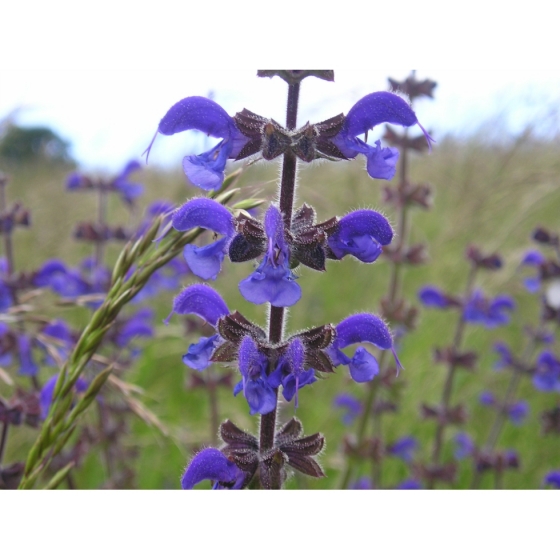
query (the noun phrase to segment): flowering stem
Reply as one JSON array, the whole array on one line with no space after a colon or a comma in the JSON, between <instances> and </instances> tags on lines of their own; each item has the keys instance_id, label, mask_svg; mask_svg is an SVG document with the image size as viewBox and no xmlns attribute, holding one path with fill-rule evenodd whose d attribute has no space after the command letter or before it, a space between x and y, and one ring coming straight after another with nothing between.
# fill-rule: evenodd
<instances>
[{"instance_id":1,"label":"flowering stem","mask_svg":"<svg viewBox=\"0 0 560 560\"><path fill-rule=\"evenodd\" d=\"M370 382L357 430L357 448L362 444L365 436L368 420L374 409L379 393L380 377L385 373L387 352L383 351L379 359L379 367L380 375ZM400 210L398 218L397 233L396 237L397 245L395 252L398 256L401 253L407 239L408 227L408 206L404 200L404 196L400 196ZM402 270L400 259L397 258L391 262L391 274L388 291L388 300L389 306L391 309L398 298L400 290ZM408 163L407 149L403 149L399 162L399 190L403 191L407 183ZM353 458L349 457L342 479L340 488L347 488L351 477L353 466ZM374 485L379 483L381 472L381 466L379 461L375 460L375 464L372 468L372 481ZM381 438L382 429L381 420L377 417L374 428L376 433ZM404 135L405 140L408 133L406 129Z\"/></svg>"},{"instance_id":2,"label":"flowering stem","mask_svg":"<svg viewBox=\"0 0 560 560\"><path fill-rule=\"evenodd\" d=\"M97 223L102 237L96 241L95 248L95 267L97 268L103 265L105 241L105 231L107 207L107 192L102 184L100 186L98 192L98 214Z\"/></svg>"},{"instance_id":3,"label":"flowering stem","mask_svg":"<svg viewBox=\"0 0 560 560\"><path fill-rule=\"evenodd\" d=\"M536 336L532 336L524 350L521 359L521 363L514 366L514 370L510 379L502 406L498 409L496 417L490 430L488 438L482 450L484 454L491 454L493 451L498 441L510 408L513 403L523 372L527 370L526 365L529 361L536 348L537 344ZM477 489L480 483L482 472L475 469L472 485L472 489Z\"/></svg>"},{"instance_id":4,"label":"flowering stem","mask_svg":"<svg viewBox=\"0 0 560 560\"><path fill-rule=\"evenodd\" d=\"M295 190L297 167L296 156L289 150L283 157L283 161L280 194L280 210L283 216L285 226L289 228L291 223ZM261 453L272 448L274 443L276 424L277 406L272 411L261 416L260 431L260 449ZM270 343L277 343L281 342L284 329L284 308L280 307L270 306L269 323L268 329ZM292 131L296 126L300 86L299 82L289 85L287 106L286 123L287 129ZM278 391L276 388L276 396Z\"/></svg>"},{"instance_id":5,"label":"flowering stem","mask_svg":"<svg viewBox=\"0 0 560 560\"><path fill-rule=\"evenodd\" d=\"M11 228L8 227L4 233L4 245L6 260L6 277L8 278L14 273L14 263L13 248L11 232ZM6 191L7 177L0 172L0 216L7 210L6 197ZM17 290L14 288L10 289L15 306L18 302L17 295Z\"/></svg>"},{"instance_id":6,"label":"flowering stem","mask_svg":"<svg viewBox=\"0 0 560 560\"><path fill-rule=\"evenodd\" d=\"M450 403L456 369L456 365L453 359L449 364L441 400L441 413L446 413ZM440 459L446 422L441 419L437 426L432 456L432 460L434 464L438 464ZM464 317L463 309L461 309L461 313L458 320L452 344L451 351L452 356L458 352L462 342L466 323ZM464 302L468 300L472 291L478 267L473 263L470 269L465 291Z\"/></svg>"},{"instance_id":7,"label":"flowering stem","mask_svg":"<svg viewBox=\"0 0 560 560\"><path fill-rule=\"evenodd\" d=\"M2 433L0 437L0 466L1 466L5 449L6 446L9 423L6 419L3 423Z\"/></svg>"}]
</instances>

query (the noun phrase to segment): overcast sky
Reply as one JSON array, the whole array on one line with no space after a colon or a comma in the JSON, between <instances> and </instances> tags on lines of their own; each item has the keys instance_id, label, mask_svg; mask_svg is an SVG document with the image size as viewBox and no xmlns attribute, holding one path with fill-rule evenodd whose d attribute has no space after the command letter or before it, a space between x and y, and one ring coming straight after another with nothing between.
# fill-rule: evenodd
<instances>
[{"instance_id":1,"label":"overcast sky","mask_svg":"<svg viewBox=\"0 0 560 560\"><path fill-rule=\"evenodd\" d=\"M548 114L560 100L560 73L552 55L549 18L539 18L539 27L534 27L535 13L494 10L491 3L471 2L460 18L429 7L406 18L407 2L399 3L399 12L381 28L367 25L367 18L378 21L382 11L372 11L371 2L351 4L356 11L362 5L364 12L304 12L291 32L285 30L290 20L273 3L274 15L242 10L241 2L210 10L162 0L148 9L126 2L75 3L53 0L47 3L23 2L2 9L8 16L0 38L0 118L12 114L19 125L49 125L72 144L72 155L87 168L115 170L129 159L139 157L150 141L161 118L173 103L189 95L210 95L232 115L244 107L283 123L286 86L278 79L256 79L257 67L329 67L335 69L335 84L308 78L302 88L300 122L316 122L347 111L363 95L387 87L387 76L403 80L414 67L420 79L428 77L438 82L434 100L420 101L415 108L420 122L438 138L447 133L472 133L482 123L499 114L506 129L513 133L536 121L542 130L558 127L558 120ZM181 156L203 147L204 140L194 133L158 138L150 158L154 165L179 165ZM281 7L298 6L302 3L284 0ZM304 22L313 18L317 23L306 28ZM434 14L423 23L419 15ZM443 24L447 15L455 28Z\"/></svg>"}]
</instances>

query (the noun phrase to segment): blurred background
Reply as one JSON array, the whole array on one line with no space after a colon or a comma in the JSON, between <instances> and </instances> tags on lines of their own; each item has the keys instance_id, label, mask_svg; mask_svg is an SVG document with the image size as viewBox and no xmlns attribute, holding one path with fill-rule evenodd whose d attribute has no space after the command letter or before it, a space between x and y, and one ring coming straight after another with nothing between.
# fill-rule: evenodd
<instances>
[{"instance_id":1,"label":"blurred background","mask_svg":"<svg viewBox=\"0 0 560 560\"><path fill-rule=\"evenodd\" d=\"M274 10L274 22L261 7L237 2L210 13L204 6L182 6L163 0L155 7L132 11L120 3L100 1L86 10L63 0L47 3L23 2L5 7L0 42L0 168L8 177L6 199L20 202L31 211L31 226L13 232L15 270L36 270L47 258L61 258L72 267L93 254L91 246L74 239L75 223L94 219L99 205L95 194L66 192L67 174L77 171L101 178L114 177L130 159L139 159L169 107L188 95L213 97L230 115L245 108L283 123L286 85L278 79L258 79L255 68L334 67L335 83L308 78L302 86L299 125L347 112L364 94L388 88L387 77L404 80L415 67L417 79L435 79L434 99L419 99L414 107L420 122L437 141L431 154L410 154L410 179L433 188L433 208L411 210L410 242L427 246L428 262L403 272L403 294L413 303L421 286L432 284L457 295L465 289L468 266L464 251L470 243L501 254L505 265L497 272L479 275L477 285L490 294L508 293L517 305L509 325L490 331L480 326L468 326L463 348L480 354L475 372L459 371L451 402L464 404L468 415L465 426L448 428L441 461L454 461L454 436L466 430L479 446L485 441L496 411L479 403L482 390L504 395L511 374L494 372L494 342L504 340L517 352L524 345L525 327L539 322L539 297L526 291L519 265L526 251L535 247L530 235L537 226L560 231L560 73L556 67L555 21L540 2L532 2L531 10L508 8L507 23L499 6L473 3L461 14L423 4L376 7L375 21L356 5L349 11L318 9L288 0ZM118 438L124 452L123 480L111 479L104 446L93 446L72 472L72 484L79 488L127 487L146 488L179 488L181 474L193 452L212 441L210 398L180 360L189 344L199 339L198 325L175 316L168 327L163 324L176 292L165 291L153 296L155 337L140 340L141 351L122 376L135 403ZM383 436L388 444L408 435L419 441L412 462L420 464L430 459L436 424L421 419L420 406L439 402L446 369L432 360L433 347L449 345L455 317L451 313L421 308L417 328L402 340L398 354L405 368L391 392L399 409L383 418ZM353 312L376 311L387 290L391 264L382 258L371 266L347 259L329 263L326 275L305 269L299 273L304 296L289 314L288 331L339 321ZM163 199L177 205L201 193L189 184L181 170L181 157L210 148L212 140L195 131L156 139L148 164L134 174L134 181L146 186L132 213L114 196L108 200L107 223L137 226L150 202ZM560 469L558 433L544 433L541 413L558 406L558 393L537 391L528 375L521 380L517 398L527 400L530 410L521 426L506 421L498 447L517 450L520 468L505 471L502 483L505 488L540 488L548 471ZM380 210L395 224L399 217L384 201L385 182L369 179L360 160L302 166L297 200L315 206L320 220L365 207ZM341 371L302 390L297 413L308 433L323 432L328 442L320 461L328 477L316 481L297 475L288 482L289 488L336 488L345 466L344 436L356 429L342 424L343 412L331 403L342 391L363 399L365 388L352 382L345 371ZM237 283L251 272L251 264L233 265L227 261L215 285L229 305L261 324L266 321L266 306L252 307L239 296ZM277 161L248 166L238 181L242 197L274 198L277 188ZM229 388L217 387L219 419L230 418L245 430L256 431L258 422L241 396L234 398ZM43 315L63 317L79 332L90 317L90 309L59 306L58 296L48 293L39 301ZM24 460L38 430L25 425L9 431L3 464ZM413 474L409 463L388 455L383 465L383 486L394 487ZM0 379L0 397L10 399L23 380L9 367ZM460 460L453 488L468 488L471 482L472 464ZM112 242L106 248L106 262L113 262L123 244ZM100 424L97 412L92 406L81 426ZM42 384L57 372L56 367L44 366L38 374ZM353 472L354 480L370 473L365 461ZM123 390L111 385L107 398L123 399ZM292 402L281 406L281 419L294 415ZM491 489L496 481L486 475L480 486ZM370 133L370 142L383 136L383 126ZM180 279L185 286L194 280L188 276Z\"/></svg>"}]
</instances>

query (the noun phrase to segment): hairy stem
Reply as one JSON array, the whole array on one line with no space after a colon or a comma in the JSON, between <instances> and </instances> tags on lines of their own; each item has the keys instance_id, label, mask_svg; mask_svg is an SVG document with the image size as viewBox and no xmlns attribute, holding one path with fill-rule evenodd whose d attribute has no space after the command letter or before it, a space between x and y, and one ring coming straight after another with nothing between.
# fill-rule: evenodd
<instances>
[{"instance_id":1,"label":"hairy stem","mask_svg":"<svg viewBox=\"0 0 560 560\"><path fill-rule=\"evenodd\" d=\"M297 167L296 156L289 150L283 157L283 161L280 194L280 210L283 216L285 226L289 228L291 224L295 191ZM260 433L260 449L261 453L272 448L274 443L276 425L277 405L274 410L261 416ZM284 308L270 306L269 323L269 340L272 344L281 342L284 328ZM296 128L300 83L289 85L287 106L286 127L290 130Z\"/></svg>"}]
</instances>

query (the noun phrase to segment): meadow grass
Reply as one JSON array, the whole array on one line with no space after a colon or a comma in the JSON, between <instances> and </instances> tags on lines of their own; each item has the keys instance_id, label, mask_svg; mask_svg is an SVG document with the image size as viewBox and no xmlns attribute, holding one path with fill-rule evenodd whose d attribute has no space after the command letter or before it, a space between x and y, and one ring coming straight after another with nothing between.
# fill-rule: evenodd
<instances>
[{"instance_id":1,"label":"meadow grass","mask_svg":"<svg viewBox=\"0 0 560 560\"><path fill-rule=\"evenodd\" d=\"M418 289L429 282L459 295L465 287L468 264L464 257L466 246L473 243L488 252L499 251L506 265L499 272L480 272L477 284L490 294L510 293L518 305L511 326L490 331L470 325L462 348L475 350L481 355L476 373L458 371L452 403L464 402L470 415L465 428L481 445L486 437L495 413L478 404L478 394L486 388L503 396L509 375L491 370L496 357L491 349L495 340L505 340L518 351L523 343L522 327L538 321L538 301L523 289L517 267L525 250L531 247L530 234L537 225L560 231L560 144L557 140L539 141L528 132L500 143L488 140L482 133L467 139L441 138L431 155L412 158L410 175L414 182L430 183L434 188L434 205L431 211L413 210L411 242L428 244L429 263L405 270L403 286L407 298L415 302ZM148 341L140 358L122 377L143 389L142 401L167 427L167 436L132 415L125 444L137 453L131 461L138 488L179 488L179 477L194 449L210 443L208 397L204 391L188 389L189 372L180 357L197 335L186 335L181 317L175 316L168 328L162 324L175 294L163 293L156 298L157 338ZM21 200L32 212L32 228L15 232L17 270L37 268L45 259L57 257L74 266L93 249L71 238L74 223L94 218L95 195L64 192L64 181L68 169L43 165L11 166L5 162L0 167L9 173L8 198ZM440 400L445 366L432 363L432 347L449 345L456 318L454 311L421 310L418 328L403 340L399 356L405 368L399 376L400 407L397 414L383 416L384 432L387 442L409 434L421 440L417 460L429 460L436 424L420 420L420 403L436 404ZM321 274L306 268L298 271L304 297L289 312L288 331L339 321L349 314L365 311L378 312L380 300L387 291L390 264L382 259L370 266L351 259L327 263L327 273ZM382 182L369 179L360 160L335 164L330 162L301 167L297 200L315 206L320 221L364 206L382 211L396 224L392 208L382 205ZM307 433L322 432L328 441L321 459L327 478L313 481L298 474L288 482L288 488L335 488L344 462L341 444L345 429L331 400L342 390L361 397L365 390L340 369L337 373L302 390L297 415L303 422ZM499 448L516 448L521 458L521 469L507 472L504 482L505 488L538 488L546 471L560 467L560 446L557 436L541 434L539 414L559 401L557 395L537 393L529 379L523 379L518 396L530 402L529 420L519 428L506 423ZM151 200L166 199L179 204L200 192L189 186L179 169L171 171L148 167L138 175L147 187L140 204L141 211ZM266 306L255 307L242 299L236 285L251 272L251 263L235 265L227 261L215 285L231 309L238 309L254 322L265 324ZM256 196L269 199L276 195L278 162L250 166L240 179L243 197ZM259 420L248 415L248 407L241 395L235 399L227 389L219 389L220 418L230 418L242 428L255 431ZM73 474L79 488L101 488L106 475L99 453L91 453ZM28 427L12 431L5 461L22 460L37 432ZM55 297L46 293L41 300L44 313L68 319L77 327L85 324L89 311L58 308ZM390 487L408 476L405 464L390 458L384 464L383 483ZM116 199L111 199L108 223L125 223L130 217ZM468 487L470 480L469 464L460 465L457 487ZM452 458L452 439L458 428L447 429L443 458ZM288 420L294 413L293 402L280 406L280 420ZM0 394L9 395L11 389L0 381ZM55 371L47 368L41 375L43 383ZM119 245L109 248L109 257L115 259ZM483 486L492 486L491 476L485 477ZM94 421L94 412L85 415L84 421ZM197 280L189 276L186 285Z\"/></svg>"}]
</instances>

